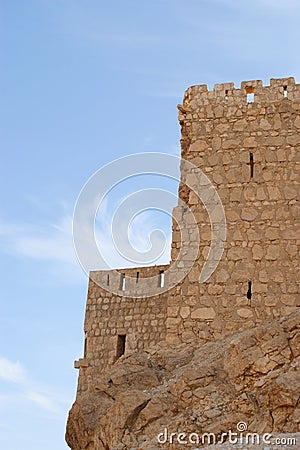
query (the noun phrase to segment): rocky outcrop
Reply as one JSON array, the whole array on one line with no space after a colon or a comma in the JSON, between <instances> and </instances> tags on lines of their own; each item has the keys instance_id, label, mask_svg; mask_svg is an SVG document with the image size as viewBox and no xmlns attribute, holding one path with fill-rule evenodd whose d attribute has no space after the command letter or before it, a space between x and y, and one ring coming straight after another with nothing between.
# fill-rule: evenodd
<instances>
[{"instance_id":1,"label":"rocky outcrop","mask_svg":"<svg viewBox=\"0 0 300 450\"><path fill-rule=\"evenodd\" d=\"M66 437L68 445L74 450L119 450L196 448L195 444L180 445L177 441L178 433L184 433L196 441L196 435L201 436L205 433L213 433L219 438L230 430L237 431L237 424L244 423L250 433L295 433L300 430L299 391L300 332L299 327L300 312L296 312L279 321L271 321L249 330L242 331L218 341L210 342L201 345L194 343L173 348L164 343L141 353L134 353L127 357L122 357L110 368L102 372L97 382L83 393L79 393L69 415ZM160 445L157 437L161 432L160 441L165 440L166 429L169 442ZM176 433L171 444L170 433ZM199 442L197 448L204 446Z\"/></svg>"}]
</instances>

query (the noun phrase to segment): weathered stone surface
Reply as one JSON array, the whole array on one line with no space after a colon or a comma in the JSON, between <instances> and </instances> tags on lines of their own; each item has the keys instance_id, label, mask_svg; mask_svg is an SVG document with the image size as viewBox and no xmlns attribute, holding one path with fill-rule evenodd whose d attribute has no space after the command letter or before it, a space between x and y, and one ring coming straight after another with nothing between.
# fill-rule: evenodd
<instances>
[{"instance_id":1,"label":"weathered stone surface","mask_svg":"<svg viewBox=\"0 0 300 450\"><path fill-rule=\"evenodd\" d=\"M277 260L279 256L280 250L280 249L279 245L270 245L267 247L267 251L266 258L268 260Z\"/></svg>"},{"instance_id":2,"label":"weathered stone surface","mask_svg":"<svg viewBox=\"0 0 300 450\"><path fill-rule=\"evenodd\" d=\"M261 260L263 258L264 252L263 247L261 245L257 244L255 244L252 249L253 259L256 260Z\"/></svg>"},{"instance_id":3,"label":"weathered stone surface","mask_svg":"<svg viewBox=\"0 0 300 450\"><path fill-rule=\"evenodd\" d=\"M158 434L163 432L165 427L171 432L176 431L190 433L199 431L218 434L226 430L235 430L238 422L247 423L248 432L257 433L286 433L286 436L299 431L300 421L298 401L299 393L299 382L297 370L299 350L299 313L295 313L280 321L271 321L250 330L239 332L234 335L201 345L195 342L189 346L182 345L174 349L166 345L152 348L150 352L135 353L128 357L120 360L111 368L104 370L87 392L83 395L78 396L69 414L66 439L70 447L74 450L88 449L93 450L146 450L159 448L157 438ZM183 446L169 446L165 447L178 449Z\"/></svg>"},{"instance_id":4,"label":"weathered stone surface","mask_svg":"<svg viewBox=\"0 0 300 450\"><path fill-rule=\"evenodd\" d=\"M234 261L246 259L248 256L249 251L246 249L242 247L233 247L228 250L228 255L227 253L228 260L232 260Z\"/></svg>"},{"instance_id":5,"label":"weathered stone surface","mask_svg":"<svg viewBox=\"0 0 300 450\"><path fill-rule=\"evenodd\" d=\"M227 281L230 277L229 273L224 269L220 269L216 274L216 281L219 283L223 283Z\"/></svg>"},{"instance_id":6,"label":"weathered stone surface","mask_svg":"<svg viewBox=\"0 0 300 450\"><path fill-rule=\"evenodd\" d=\"M190 313L190 307L186 306L187 307L181 307L180 310L180 315L183 319L187 319L185 318L189 317Z\"/></svg>"},{"instance_id":7,"label":"weathered stone surface","mask_svg":"<svg viewBox=\"0 0 300 450\"><path fill-rule=\"evenodd\" d=\"M284 193L284 198L290 200L290 199L294 199L298 197L298 193L296 188L290 187L284 187L283 191Z\"/></svg>"},{"instance_id":8,"label":"weathered stone surface","mask_svg":"<svg viewBox=\"0 0 300 450\"><path fill-rule=\"evenodd\" d=\"M252 207L248 208L246 208L242 209L241 216L242 219L248 221L252 221L257 217L258 213L256 209Z\"/></svg>"},{"instance_id":9,"label":"weathered stone surface","mask_svg":"<svg viewBox=\"0 0 300 450\"><path fill-rule=\"evenodd\" d=\"M250 309L242 308L237 310L237 314L242 318L247 319L253 316L253 311Z\"/></svg>"},{"instance_id":10,"label":"weathered stone surface","mask_svg":"<svg viewBox=\"0 0 300 450\"><path fill-rule=\"evenodd\" d=\"M216 314L216 313L214 309L210 307L211 308L197 308L196 310L192 311L191 316L192 319L209 320L213 320Z\"/></svg>"},{"instance_id":11,"label":"weathered stone surface","mask_svg":"<svg viewBox=\"0 0 300 450\"><path fill-rule=\"evenodd\" d=\"M195 152L199 152L206 149L207 145L207 143L205 141L201 140L197 140L191 145L190 150L190 151Z\"/></svg>"}]
</instances>

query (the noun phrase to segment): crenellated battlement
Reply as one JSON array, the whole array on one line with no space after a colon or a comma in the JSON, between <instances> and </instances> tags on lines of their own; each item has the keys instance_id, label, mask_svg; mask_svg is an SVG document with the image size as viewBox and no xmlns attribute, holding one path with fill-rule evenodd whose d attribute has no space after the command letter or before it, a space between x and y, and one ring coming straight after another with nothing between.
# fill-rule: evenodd
<instances>
[{"instance_id":1,"label":"crenellated battlement","mask_svg":"<svg viewBox=\"0 0 300 450\"><path fill-rule=\"evenodd\" d=\"M159 295L163 292L168 280L168 275L167 271L171 265L167 264L168 265L145 266L134 268L130 268L111 270L101 270L91 272L91 279L93 282L94 286L97 285L96 290L97 294L94 298L98 298L99 285L104 289L104 297L107 298L107 291L120 297L130 297L135 298L144 297L148 297L150 291L153 291L153 295ZM92 294L88 298L93 299Z\"/></svg>"},{"instance_id":2,"label":"crenellated battlement","mask_svg":"<svg viewBox=\"0 0 300 450\"><path fill-rule=\"evenodd\" d=\"M178 105L180 115L179 120L183 119L185 115L189 113L209 105L223 107L235 105L239 107L251 107L254 105L261 105L282 100L292 100L290 101L300 100L300 84L296 84L293 77L288 78L270 79L270 85L264 86L261 80L242 81L240 87L236 89L233 82L219 84L215 84L213 90L209 91L207 84L191 86L187 89L184 96L183 105Z\"/></svg>"}]
</instances>

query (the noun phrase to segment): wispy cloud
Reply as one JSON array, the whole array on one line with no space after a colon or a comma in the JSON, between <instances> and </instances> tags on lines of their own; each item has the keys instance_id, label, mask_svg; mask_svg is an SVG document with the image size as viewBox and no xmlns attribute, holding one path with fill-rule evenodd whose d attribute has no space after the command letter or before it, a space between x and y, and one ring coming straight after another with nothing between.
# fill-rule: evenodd
<instances>
[{"instance_id":1,"label":"wispy cloud","mask_svg":"<svg viewBox=\"0 0 300 450\"><path fill-rule=\"evenodd\" d=\"M17 252L25 256L35 259L57 261L73 265L77 265L76 255L73 248L72 235L72 219L70 215L62 218L59 222L50 226L46 235L40 237L33 235L29 230L22 235L14 236L14 245Z\"/></svg>"},{"instance_id":2,"label":"wispy cloud","mask_svg":"<svg viewBox=\"0 0 300 450\"><path fill-rule=\"evenodd\" d=\"M48 260L64 262L70 264L77 264L72 242L72 220L71 216L63 216L57 223L51 224L44 224L39 226L30 224L19 224L2 221L0 221L0 234L2 250L10 253L22 255L31 258L41 260Z\"/></svg>"},{"instance_id":3,"label":"wispy cloud","mask_svg":"<svg viewBox=\"0 0 300 450\"><path fill-rule=\"evenodd\" d=\"M24 393L24 398L29 401L31 402L43 410L44 410L58 416L64 416L64 410L62 407L62 403L71 404L70 400L69 400L65 402L58 401L57 398L51 398L51 397L41 393L32 391L29 391Z\"/></svg>"},{"instance_id":4,"label":"wispy cloud","mask_svg":"<svg viewBox=\"0 0 300 450\"><path fill-rule=\"evenodd\" d=\"M1 357L0 358L0 379L18 384L25 384L27 379L26 371L20 363L21 362L13 362L5 358Z\"/></svg>"},{"instance_id":5,"label":"wispy cloud","mask_svg":"<svg viewBox=\"0 0 300 450\"><path fill-rule=\"evenodd\" d=\"M85 280L85 276L78 262L73 244L72 229L72 218L70 214L66 214L54 221L48 222L46 220L38 223L23 223L4 221L0 219L0 252L11 256L18 259L27 259L33 262L41 261L41 270L46 271L49 276L49 280L54 280L65 285L81 284ZM34 282L39 283L38 279Z\"/></svg>"},{"instance_id":6,"label":"wispy cloud","mask_svg":"<svg viewBox=\"0 0 300 450\"><path fill-rule=\"evenodd\" d=\"M4 382L19 386L18 392L12 391L8 393L7 385L5 388L6 392L5 394L0 394L1 404L8 406L12 404L30 403L40 409L52 414L56 417L65 418L66 406L70 404L71 399L64 399L47 387L40 386L39 384L31 380L24 366L18 361L15 362L3 357L0 357L0 379Z\"/></svg>"},{"instance_id":7,"label":"wispy cloud","mask_svg":"<svg viewBox=\"0 0 300 450\"><path fill-rule=\"evenodd\" d=\"M96 237L98 247L107 264L112 268L136 267L140 265L147 265L168 263L170 258L171 238L171 218L167 219L150 208L144 210L145 205L143 203L139 204L140 200L130 200L130 195L118 199L114 202L105 202L98 212L96 224ZM151 255L157 255L156 259L147 261L147 252L152 249ZM133 204L136 210L141 212L133 216L130 210ZM119 210L122 213L114 217L115 212ZM128 255L135 255L137 259L132 258ZM147 194L143 201L146 202Z\"/></svg>"},{"instance_id":8,"label":"wispy cloud","mask_svg":"<svg viewBox=\"0 0 300 450\"><path fill-rule=\"evenodd\" d=\"M0 222L0 242L2 251L12 254L16 257L20 256L39 261L62 267L66 272L69 268L74 275L74 268L80 268L73 244L72 227L72 218L69 214L61 218L55 223L41 226L20 225ZM113 238L111 226L115 210L118 206L116 202L110 202L104 201L98 212L95 233L97 245L107 264L112 268L129 267L136 264L130 262L117 251ZM160 228L153 213L150 211L136 217L130 226L122 216L119 222L119 229L122 234L127 236L132 246L142 254L149 246L149 240L152 230ZM162 223L164 232L167 237L160 236L163 241L155 239L152 243L159 248L166 244L165 252L154 263L158 264L169 262L170 234L171 228ZM80 233L83 240L86 230L82 225ZM92 270L100 270L104 268L99 265ZM78 277L78 272L73 276Z\"/></svg>"}]
</instances>

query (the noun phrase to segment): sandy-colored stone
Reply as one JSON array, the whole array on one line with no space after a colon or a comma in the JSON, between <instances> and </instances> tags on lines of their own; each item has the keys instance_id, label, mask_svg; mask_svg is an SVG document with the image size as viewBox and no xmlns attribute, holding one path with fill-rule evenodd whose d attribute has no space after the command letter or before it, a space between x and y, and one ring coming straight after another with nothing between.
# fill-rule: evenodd
<instances>
[{"instance_id":1,"label":"sandy-colored stone","mask_svg":"<svg viewBox=\"0 0 300 450\"><path fill-rule=\"evenodd\" d=\"M267 248L266 259L269 260L277 260L279 257L280 252L280 248L279 245L269 245Z\"/></svg>"},{"instance_id":2,"label":"sandy-colored stone","mask_svg":"<svg viewBox=\"0 0 300 450\"><path fill-rule=\"evenodd\" d=\"M169 432L178 431L189 433L197 431L200 423L204 432L217 434L225 430L236 430L237 423L246 422L249 433L268 434L299 438L299 416L297 404L299 396L297 365L297 356L300 352L299 341L299 313L294 313L287 318L279 321L270 320L260 326L209 342L181 344L174 348L168 344L154 347L150 352L136 352L109 368L105 368L94 381L94 388L78 396L69 414L66 436L67 444L74 450L103 450L107 449L126 450L153 450L158 448L158 436L166 428ZM221 447L210 445L207 449L230 449L225 442ZM249 445L238 444L239 449L249 450ZM179 449L183 446L172 445L165 447ZM250 446L255 450L261 450L262 446ZM185 332L186 339L193 336ZM271 446L276 450L283 447ZM298 448L294 445L287 448Z\"/></svg>"},{"instance_id":3,"label":"sandy-colored stone","mask_svg":"<svg viewBox=\"0 0 300 450\"><path fill-rule=\"evenodd\" d=\"M236 261L246 259L248 256L249 251L242 247L233 247L228 250L227 256L228 260L231 260Z\"/></svg>"},{"instance_id":4,"label":"sandy-colored stone","mask_svg":"<svg viewBox=\"0 0 300 450\"><path fill-rule=\"evenodd\" d=\"M251 309L244 308L242 308L237 310L237 313L241 318L246 319L247 319L253 316L253 311L249 310Z\"/></svg>"},{"instance_id":5,"label":"sandy-colored stone","mask_svg":"<svg viewBox=\"0 0 300 450\"><path fill-rule=\"evenodd\" d=\"M230 277L229 273L224 269L220 269L216 274L216 281L219 283L223 283L227 281Z\"/></svg>"},{"instance_id":6,"label":"sandy-colored stone","mask_svg":"<svg viewBox=\"0 0 300 450\"><path fill-rule=\"evenodd\" d=\"M243 208L241 213L241 217L243 220L250 221L254 221L258 214L257 209L249 207L251 208Z\"/></svg>"},{"instance_id":7,"label":"sandy-colored stone","mask_svg":"<svg viewBox=\"0 0 300 450\"><path fill-rule=\"evenodd\" d=\"M192 319L207 320L213 320L216 315L216 314L215 310L211 307L207 308L197 308L196 310L192 311L191 316Z\"/></svg>"},{"instance_id":8,"label":"sandy-colored stone","mask_svg":"<svg viewBox=\"0 0 300 450\"><path fill-rule=\"evenodd\" d=\"M197 152L197 153L202 151L206 149L207 147L207 143L205 141L201 140L196 140L190 147L190 151L193 152Z\"/></svg>"},{"instance_id":9,"label":"sandy-colored stone","mask_svg":"<svg viewBox=\"0 0 300 450\"><path fill-rule=\"evenodd\" d=\"M180 315L183 319L187 319L185 318L189 317L190 313L190 307L186 306L185 307L181 307L180 310Z\"/></svg>"},{"instance_id":10,"label":"sandy-colored stone","mask_svg":"<svg viewBox=\"0 0 300 450\"><path fill-rule=\"evenodd\" d=\"M254 261L255 260L261 260L263 258L264 252L263 247L261 245L257 244L255 244L252 249L252 253Z\"/></svg>"}]
</instances>

